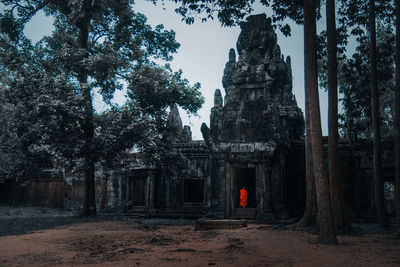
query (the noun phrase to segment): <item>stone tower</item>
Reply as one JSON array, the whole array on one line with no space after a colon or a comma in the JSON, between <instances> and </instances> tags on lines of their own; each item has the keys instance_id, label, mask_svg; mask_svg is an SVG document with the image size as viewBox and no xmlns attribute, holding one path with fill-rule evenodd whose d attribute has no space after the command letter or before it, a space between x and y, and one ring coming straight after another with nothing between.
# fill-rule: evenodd
<instances>
[{"instance_id":1,"label":"stone tower","mask_svg":"<svg viewBox=\"0 0 400 267\"><path fill-rule=\"evenodd\" d=\"M290 56L284 60L277 42L277 37L271 24L271 20L266 18L265 13L248 17L246 22L240 23L241 31L237 43L238 60L234 49L230 49L222 80L225 91L225 98L223 102L220 89L215 90L214 101L214 106L211 110L210 121L210 129L204 123L201 128L203 136L211 151L214 164L220 166L213 179L215 186L219 191L214 193L219 197L215 201L217 209L228 217L233 216L238 205L238 191L243 186L248 187L249 195L249 205L257 211L257 217L265 219L282 208L284 173L286 156L289 151L293 141L301 139L304 133L304 122L303 115L292 93L292 78Z\"/></svg>"},{"instance_id":2,"label":"stone tower","mask_svg":"<svg viewBox=\"0 0 400 267\"><path fill-rule=\"evenodd\" d=\"M292 77L290 56L284 60L277 42L277 38L270 21L264 14L249 17L246 22L241 23L241 32L237 44L237 49L239 56L237 62L234 48L229 51L229 59L225 67L222 83L226 93L224 106L222 102L222 97L218 88L215 93L215 106L212 110L210 130L214 142L235 142L264 141L277 143L286 143L303 136L303 116L292 93Z\"/></svg>"}]
</instances>

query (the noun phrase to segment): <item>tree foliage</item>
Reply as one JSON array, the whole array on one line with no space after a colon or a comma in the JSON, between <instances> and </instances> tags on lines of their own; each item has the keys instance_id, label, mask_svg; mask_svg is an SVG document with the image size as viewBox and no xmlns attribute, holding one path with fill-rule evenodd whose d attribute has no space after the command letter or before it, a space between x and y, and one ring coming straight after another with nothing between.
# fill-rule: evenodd
<instances>
[{"instance_id":1,"label":"tree foliage","mask_svg":"<svg viewBox=\"0 0 400 267\"><path fill-rule=\"evenodd\" d=\"M253 10L253 4L257 1L253 0L240 0L236 1L226 0L219 0L215 1L209 0L170 0L181 5L177 9L176 7L175 12L181 15L183 20L188 24L193 24L197 18L203 22L212 19L216 16L223 26L232 26L241 22L246 15L250 14ZM286 36L290 36L291 32L291 27L286 21L286 19L290 19L299 24L303 24L303 0L260 0L260 2L263 6L271 8L272 12L271 16L274 29L278 28ZM320 1L316 1L317 17L320 18ZM157 0L147 0L157 4ZM165 0L161 0L163 3Z\"/></svg>"},{"instance_id":2,"label":"tree foliage","mask_svg":"<svg viewBox=\"0 0 400 267\"><path fill-rule=\"evenodd\" d=\"M354 142L359 139L368 139L372 137L371 128L371 112L369 88L370 79L369 58L369 44L367 36L364 36L359 39L359 43L354 54L349 58L344 58L339 65L339 89L343 96L341 100L343 108L343 113L341 117L342 131L346 138ZM389 138L393 133L393 111L394 79L394 35L390 26L379 25L377 29L377 74L379 94L381 123L383 138Z\"/></svg>"},{"instance_id":3,"label":"tree foliage","mask_svg":"<svg viewBox=\"0 0 400 267\"><path fill-rule=\"evenodd\" d=\"M0 14L0 83L2 96L1 110L3 123L1 129L1 151L10 151L7 155L2 152L1 164L8 165L7 173L20 178L29 178L25 175L30 169L40 169L40 166L31 161L32 165L26 165L32 157L39 159L38 152L46 156L46 160L41 160L48 168L58 158L73 164L86 157L90 157L92 161L100 161L110 165L118 153L134 145L143 149L150 148L153 140L159 138L166 120L166 112L169 106L176 102L191 113L196 113L204 101L199 91L200 85L191 86L187 80L182 77L182 71L175 72L165 67L155 65L154 60L170 61L179 47L173 31L165 30L161 24L153 28L146 23L146 17L133 11L133 1L32 1L3 0L2 2L7 8ZM54 32L34 45L23 35L23 27L40 9L54 18ZM110 106L108 111L101 113L92 113L92 119L84 112L88 110L87 102L91 104L93 93L97 91ZM126 83L128 88L128 103L120 107L111 103L115 91L123 88ZM94 126L93 137L89 143L85 133L88 120L92 120ZM85 22L88 27L86 48L81 46L82 35L82 26ZM138 79L142 75L150 75L151 83ZM18 154L23 155L19 157L19 164L9 165ZM81 76L86 74L87 82L82 82ZM157 104L148 108L153 99ZM146 95L140 92L146 86ZM17 151L11 144L20 146ZM12 110L12 116L5 116ZM26 171L15 172L19 168ZM30 156L33 150L36 156ZM86 98L88 91L90 99Z\"/></svg>"}]
</instances>

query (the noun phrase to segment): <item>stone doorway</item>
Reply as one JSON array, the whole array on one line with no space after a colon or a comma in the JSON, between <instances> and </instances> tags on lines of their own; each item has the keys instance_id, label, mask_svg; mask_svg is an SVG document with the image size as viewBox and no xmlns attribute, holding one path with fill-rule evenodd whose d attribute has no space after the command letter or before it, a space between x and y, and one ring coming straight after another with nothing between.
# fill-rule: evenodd
<instances>
[{"instance_id":1,"label":"stone doorway","mask_svg":"<svg viewBox=\"0 0 400 267\"><path fill-rule=\"evenodd\" d=\"M196 203L200 204L204 203L204 180L202 179L184 179L183 185L183 189L184 203Z\"/></svg>"},{"instance_id":2,"label":"stone doorway","mask_svg":"<svg viewBox=\"0 0 400 267\"><path fill-rule=\"evenodd\" d=\"M131 187L132 205L135 206L145 206L146 188L146 178L144 177L136 177L131 180Z\"/></svg>"},{"instance_id":3,"label":"stone doorway","mask_svg":"<svg viewBox=\"0 0 400 267\"><path fill-rule=\"evenodd\" d=\"M256 173L255 168L237 168L236 171L236 200L235 207L240 207L240 191L242 188L244 186L248 194L248 203L247 208L256 208L257 205L256 200Z\"/></svg>"}]
</instances>

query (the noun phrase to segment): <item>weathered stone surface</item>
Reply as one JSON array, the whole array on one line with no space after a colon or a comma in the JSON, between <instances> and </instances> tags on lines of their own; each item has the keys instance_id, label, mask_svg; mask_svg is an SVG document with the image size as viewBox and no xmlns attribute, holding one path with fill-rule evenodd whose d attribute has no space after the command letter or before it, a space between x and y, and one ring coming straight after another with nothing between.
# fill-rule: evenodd
<instances>
[{"instance_id":1,"label":"weathered stone surface","mask_svg":"<svg viewBox=\"0 0 400 267\"><path fill-rule=\"evenodd\" d=\"M192 140L192 134L190 126L186 125L183 128L182 123L182 122L177 105L173 105L169 114L167 121L167 131L164 137L165 137L167 143L186 142L188 142Z\"/></svg>"},{"instance_id":2,"label":"weathered stone surface","mask_svg":"<svg viewBox=\"0 0 400 267\"><path fill-rule=\"evenodd\" d=\"M278 213L285 209L282 201L284 193L282 189L285 182L285 162L286 154L290 152L291 143L302 138L304 131L304 122L303 115L292 93L292 86L291 61L289 56L285 61L277 44L277 38L270 21L264 14L248 17L246 22L241 23L241 32L237 42L238 60L234 49L229 50L229 59L225 66L222 83L226 93L224 102L220 97L220 90L216 90L214 100L215 106L211 109L210 120L210 130L206 125L202 125L202 133L211 152L211 157L223 162L224 168L220 168L212 175L212 179L225 180L214 182L221 185L219 195L214 197L224 201L214 202L223 207L216 207L217 210L223 210L226 218L232 216L238 204L238 189L245 185L249 188L249 194L256 200L250 205L257 210L258 219L274 218L273 212Z\"/></svg>"},{"instance_id":3,"label":"weathered stone surface","mask_svg":"<svg viewBox=\"0 0 400 267\"><path fill-rule=\"evenodd\" d=\"M303 137L304 125L303 116L292 93L292 86L291 61L289 57L284 61L277 43L277 38L270 21L264 14L247 17L247 22L241 23L241 32L237 44L237 49L239 56L237 62L233 48L229 52L229 59L226 64L222 81L226 93L224 106L220 105L221 101L212 109L210 119L210 128L214 143L227 141L234 142L269 141L273 140L277 143L285 144ZM215 95L219 95L219 89Z\"/></svg>"},{"instance_id":4,"label":"weathered stone surface","mask_svg":"<svg viewBox=\"0 0 400 267\"><path fill-rule=\"evenodd\" d=\"M223 102L222 95L220 89L216 89L214 95L214 106L221 107L219 106L223 106Z\"/></svg>"},{"instance_id":5,"label":"weathered stone surface","mask_svg":"<svg viewBox=\"0 0 400 267\"><path fill-rule=\"evenodd\" d=\"M176 133L180 133L182 130L182 122L177 105L174 105L171 110L168 117L167 122L168 128L172 130L176 131Z\"/></svg>"}]
</instances>

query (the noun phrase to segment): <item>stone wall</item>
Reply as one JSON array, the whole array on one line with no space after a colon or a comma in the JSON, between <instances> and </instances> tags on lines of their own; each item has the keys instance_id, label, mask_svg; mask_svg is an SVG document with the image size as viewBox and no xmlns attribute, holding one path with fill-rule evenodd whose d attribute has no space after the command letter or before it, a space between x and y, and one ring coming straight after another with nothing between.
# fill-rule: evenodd
<instances>
[{"instance_id":1,"label":"stone wall","mask_svg":"<svg viewBox=\"0 0 400 267\"><path fill-rule=\"evenodd\" d=\"M71 187L66 184L62 179L44 178L40 178L33 180L20 182L6 181L4 183L0 183L0 203L5 204L18 206L37 206L57 208L64 208L65 201L68 199L70 193Z\"/></svg>"}]
</instances>

